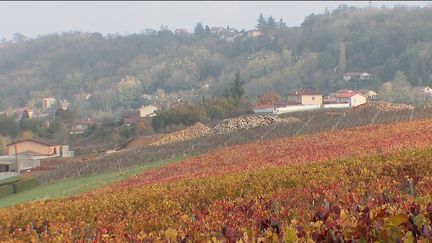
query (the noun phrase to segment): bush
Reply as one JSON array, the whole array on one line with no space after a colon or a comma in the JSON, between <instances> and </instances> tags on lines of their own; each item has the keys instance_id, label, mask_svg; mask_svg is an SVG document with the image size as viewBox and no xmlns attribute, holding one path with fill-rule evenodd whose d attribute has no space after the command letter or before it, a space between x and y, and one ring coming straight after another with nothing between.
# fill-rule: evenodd
<instances>
[{"instance_id":1,"label":"bush","mask_svg":"<svg viewBox=\"0 0 432 243\"><path fill-rule=\"evenodd\" d=\"M32 178L32 179L23 180L12 184L13 186L13 191L14 193L18 193L24 191L38 186L39 184L38 180L36 178Z\"/></svg>"},{"instance_id":2,"label":"bush","mask_svg":"<svg viewBox=\"0 0 432 243\"><path fill-rule=\"evenodd\" d=\"M14 193L13 188L13 186L11 185L4 185L6 186L1 186L0 189L0 198L8 196L13 194Z\"/></svg>"}]
</instances>

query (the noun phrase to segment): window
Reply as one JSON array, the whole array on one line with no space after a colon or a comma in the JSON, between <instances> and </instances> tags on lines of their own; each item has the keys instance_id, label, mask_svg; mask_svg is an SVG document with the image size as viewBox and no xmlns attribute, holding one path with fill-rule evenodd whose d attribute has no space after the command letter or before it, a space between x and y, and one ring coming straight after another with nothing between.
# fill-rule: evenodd
<instances>
[{"instance_id":1,"label":"window","mask_svg":"<svg viewBox=\"0 0 432 243\"><path fill-rule=\"evenodd\" d=\"M315 96L312 96L312 100L315 100Z\"/></svg>"}]
</instances>

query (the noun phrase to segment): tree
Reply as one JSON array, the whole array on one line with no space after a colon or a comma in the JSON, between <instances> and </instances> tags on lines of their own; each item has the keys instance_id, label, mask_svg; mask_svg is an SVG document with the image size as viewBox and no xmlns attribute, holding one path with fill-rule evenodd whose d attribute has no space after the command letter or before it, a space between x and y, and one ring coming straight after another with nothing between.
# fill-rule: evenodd
<instances>
[{"instance_id":1,"label":"tree","mask_svg":"<svg viewBox=\"0 0 432 243\"><path fill-rule=\"evenodd\" d=\"M244 81L241 81L240 75L240 71L238 70L237 70L233 81L229 90L229 96L233 98L234 100L239 101L243 96L245 92L244 87Z\"/></svg>"},{"instance_id":2,"label":"tree","mask_svg":"<svg viewBox=\"0 0 432 243\"><path fill-rule=\"evenodd\" d=\"M198 37L203 37L205 34L205 29L204 29L202 24L199 22L198 22L194 30L195 35Z\"/></svg>"},{"instance_id":3,"label":"tree","mask_svg":"<svg viewBox=\"0 0 432 243\"><path fill-rule=\"evenodd\" d=\"M210 36L211 33L210 28L207 24L205 27L205 32L204 30L205 36Z\"/></svg>"},{"instance_id":4,"label":"tree","mask_svg":"<svg viewBox=\"0 0 432 243\"><path fill-rule=\"evenodd\" d=\"M286 23L284 23L282 18L281 17L278 23L278 28L282 29L286 27Z\"/></svg>"},{"instance_id":5,"label":"tree","mask_svg":"<svg viewBox=\"0 0 432 243\"><path fill-rule=\"evenodd\" d=\"M266 104L272 104L280 101L281 99L280 95L274 91L267 91L263 96L259 97L259 104L265 105Z\"/></svg>"},{"instance_id":6,"label":"tree","mask_svg":"<svg viewBox=\"0 0 432 243\"><path fill-rule=\"evenodd\" d=\"M138 81L135 77L129 76L127 76L121 80L118 84L117 86L118 88L118 92L119 100L121 104L129 109L138 105L139 97L142 92L141 91L141 87L139 79Z\"/></svg>"},{"instance_id":7,"label":"tree","mask_svg":"<svg viewBox=\"0 0 432 243\"><path fill-rule=\"evenodd\" d=\"M264 32L267 28L267 22L265 18L264 18L262 13L261 13L258 19L258 24L256 26L258 30Z\"/></svg>"},{"instance_id":8,"label":"tree","mask_svg":"<svg viewBox=\"0 0 432 243\"><path fill-rule=\"evenodd\" d=\"M339 56L338 69L340 77L341 77L345 74L346 68L346 57L345 50L346 48L345 43L341 42L339 48Z\"/></svg>"},{"instance_id":9,"label":"tree","mask_svg":"<svg viewBox=\"0 0 432 243\"><path fill-rule=\"evenodd\" d=\"M394 80L392 81L394 93L394 98L396 102L409 103L413 103L414 99L412 90L412 86L408 81L404 73L400 71L397 71L395 75Z\"/></svg>"},{"instance_id":10,"label":"tree","mask_svg":"<svg viewBox=\"0 0 432 243\"><path fill-rule=\"evenodd\" d=\"M277 24L275 20L271 15L270 17L268 17L267 23L267 27L271 30L272 30L277 28Z\"/></svg>"}]
</instances>

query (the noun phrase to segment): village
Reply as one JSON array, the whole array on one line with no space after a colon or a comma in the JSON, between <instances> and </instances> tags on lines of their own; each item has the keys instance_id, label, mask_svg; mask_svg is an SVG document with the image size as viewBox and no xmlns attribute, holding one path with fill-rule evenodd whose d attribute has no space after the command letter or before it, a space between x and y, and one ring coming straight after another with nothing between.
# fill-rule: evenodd
<instances>
[{"instance_id":1,"label":"village","mask_svg":"<svg viewBox=\"0 0 432 243\"><path fill-rule=\"evenodd\" d=\"M352 90L350 89L342 89L325 94L319 91L303 89L299 89L285 94L286 98L274 103L253 105L251 110L253 114L260 115L268 115L275 116L292 112L309 111L325 109L347 109L360 106L372 101L376 101L380 99L379 95L376 91L367 89ZM14 141L6 145L7 149L5 154L0 156L0 179L16 176L22 171L30 171L34 168L40 166L40 161L45 159L74 157L75 153L69 149L70 146L54 139L32 137ZM49 127L58 110L67 111L71 103L64 99L59 100L54 97L46 97L41 100L42 105L42 109L38 109L33 107L18 107L0 112L0 116L7 117L14 117L18 120L25 119L40 119L44 121L45 126ZM173 109L186 103L181 97L167 106L152 102L154 97L149 95L144 95L148 102L135 109L130 109L122 113L121 119L126 126L136 125L143 121L148 121L157 116L158 112L162 109ZM74 120L73 121L68 132L70 136L79 136L85 134L91 126L98 122L89 117L86 118L82 117ZM345 81L354 80L369 80L373 76L365 72L358 72L344 74ZM428 98L432 97L432 90L430 87L420 86L413 89L419 94Z\"/></svg>"}]
</instances>

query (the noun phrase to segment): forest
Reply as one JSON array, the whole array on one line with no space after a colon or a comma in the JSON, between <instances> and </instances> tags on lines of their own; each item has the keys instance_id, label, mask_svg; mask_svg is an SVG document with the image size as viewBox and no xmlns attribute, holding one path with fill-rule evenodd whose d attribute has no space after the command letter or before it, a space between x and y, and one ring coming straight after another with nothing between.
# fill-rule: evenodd
<instances>
[{"instance_id":1,"label":"forest","mask_svg":"<svg viewBox=\"0 0 432 243\"><path fill-rule=\"evenodd\" d=\"M222 96L238 70L244 83L245 96L252 100L269 91L276 90L283 98L287 92L301 88L319 90L325 93L342 88L352 88L352 83L343 81L343 74L347 72L368 72L374 76L373 80L357 84L361 88L382 89L381 85L396 78L411 86L428 85L432 83L432 7L357 8L341 5L337 9L320 14L307 16L301 26L291 27L271 16L258 16L256 28L262 34L256 37L248 37L243 30L238 30L238 37L228 40L211 33L205 23L198 23L193 34L178 34L163 26L152 34L145 32L127 35L73 32L55 33L28 39L18 32L12 40L1 40L0 48L0 110L20 106L38 106L41 98L48 96L69 100L72 107L78 108L84 117L98 112L109 112L141 106L145 101L143 94L154 95L163 100L192 97L199 101L205 96Z\"/></svg>"}]
</instances>

